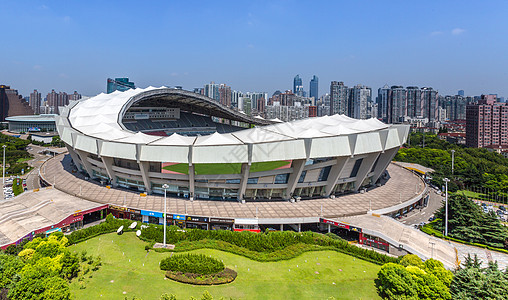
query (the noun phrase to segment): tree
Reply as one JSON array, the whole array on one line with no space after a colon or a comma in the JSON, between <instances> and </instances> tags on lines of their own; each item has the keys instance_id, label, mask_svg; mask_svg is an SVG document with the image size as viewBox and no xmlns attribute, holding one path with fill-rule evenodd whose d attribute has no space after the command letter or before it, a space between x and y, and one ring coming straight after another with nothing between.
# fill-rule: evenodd
<instances>
[{"instance_id":1,"label":"tree","mask_svg":"<svg viewBox=\"0 0 508 300\"><path fill-rule=\"evenodd\" d=\"M375 281L376 286L381 297L392 299L418 299L418 288L410 273L406 269L404 266L393 263L388 263L383 265L378 273L378 277Z\"/></svg>"}]
</instances>

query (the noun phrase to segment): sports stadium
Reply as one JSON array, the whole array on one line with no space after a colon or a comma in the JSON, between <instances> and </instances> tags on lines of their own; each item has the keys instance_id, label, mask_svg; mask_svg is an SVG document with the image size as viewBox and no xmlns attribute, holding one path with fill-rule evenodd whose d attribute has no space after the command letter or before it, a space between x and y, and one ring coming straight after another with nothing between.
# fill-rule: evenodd
<instances>
[{"instance_id":1,"label":"sports stadium","mask_svg":"<svg viewBox=\"0 0 508 300\"><path fill-rule=\"evenodd\" d=\"M169 196L192 199L253 201L298 200L328 197L358 191L362 188L376 184L407 137L409 125L387 125L375 119L359 120L340 115L318 117L284 123L250 116L226 107L207 97L180 89L150 87L106 94L101 94L83 101L73 102L61 110L56 122L58 132L65 143L75 165L89 176L106 182L112 186L131 189L149 194L164 193L163 185L167 184L165 190Z\"/></svg>"}]
</instances>

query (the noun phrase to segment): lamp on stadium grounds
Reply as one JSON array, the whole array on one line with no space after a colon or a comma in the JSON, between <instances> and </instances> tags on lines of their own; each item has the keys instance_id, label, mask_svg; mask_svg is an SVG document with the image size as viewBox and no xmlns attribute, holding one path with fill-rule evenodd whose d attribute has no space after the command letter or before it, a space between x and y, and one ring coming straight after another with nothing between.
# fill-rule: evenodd
<instances>
[{"instance_id":1,"label":"lamp on stadium grounds","mask_svg":"<svg viewBox=\"0 0 508 300\"><path fill-rule=\"evenodd\" d=\"M451 167L452 171L452 176L454 173L454 156L455 150L451 150L452 156L452 163Z\"/></svg>"},{"instance_id":2,"label":"lamp on stadium grounds","mask_svg":"<svg viewBox=\"0 0 508 300\"><path fill-rule=\"evenodd\" d=\"M162 187L164 190L164 211L163 215L164 221L164 233L163 242L164 248L166 245L166 234L167 220L166 213L167 209L166 208L167 203L166 200L166 192L169 187L167 184L163 184Z\"/></svg>"},{"instance_id":3,"label":"lamp on stadium grounds","mask_svg":"<svg viewBox=\"0 0 508 300\"><path fill-rule=\"evenodd\" d=\"M5 144L1 147L3 147L3 186L5 186L5 150L7 146Z\"/></svg>"},{"instance_id":4,"label":"lamp on stadium grounds","mask_svg":"<svg viewBox=\"0 0 508 300\"><path fill-rule=\"evenodd\" d=\"M450 182L451 181L447 178L444 178L443 180L445 183L445 236L447 236L448 232L448 182Z\"/></svg>"}]
</instances>

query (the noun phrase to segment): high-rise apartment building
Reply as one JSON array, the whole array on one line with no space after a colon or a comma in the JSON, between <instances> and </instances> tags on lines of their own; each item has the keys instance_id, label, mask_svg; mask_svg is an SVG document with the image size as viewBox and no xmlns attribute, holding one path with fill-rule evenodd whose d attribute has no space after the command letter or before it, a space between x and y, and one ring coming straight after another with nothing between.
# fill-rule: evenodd
<instances>
[{"instance_id":1,"label":"high-rise apartment building","mask_svg":"<svg viewBox=\"0 0 508 300\"><path fill-rule=\"evenodd\" d=\"M82 98L81 94L77 93L77 91L74 91L74 93L68 95L68 100L71 101L76 101L81 99Z\"/></svg>"},{"instance_id":2,"label":"high-rise apartment building","mask_svg":"<svg viewBox=\"0 0 508 300\"><path fill-rule=\"evenodd\" d=\"M230 107L231 105L231 98L232 94L231 91L231 87L230 87L225 84L220 84L219 87L219 102L223 105L227 107Z\"/></svg>"},{"instance_id":3,"label":"high-rise apartment building","mask_svg":"<svg viewBox=\"0 0 508 300\"><path fill-rule=\"evenodd\" d=\"M107 94L109 94L115 91L124 91L135 88L135 86L134 82L130 82L128 78L117 78L113 79L109 78L107 80Z\"/></svg>"},{"instance_id":4,"label":"high-rise apartment building","mask_svg":"<svg viewBox=\"0 0 508 300\"><path fill-rule=\"evenodd\" d=\"M303 91L303 86L302 79L298 76L300 75L296 75L294 78L293 83L293 92L294 94L299 96L303 96L304 92Z\"/></svg>"},{"instance_id":5,"label":"high-rise apartment building","mask_svg":"<svg viewBox=\"0 0 508 300\"><path fill-rule=\"evenodd\" d=\"M40 114L41 98L41 93L39 92L35 89L32 93L30 93L29 101L29 105L32 109L36 115Z\"/></svg>"},{"instance_id":6,"label":"high-rise apartment building","mask_svg":"<svg viewBox=\"0 0 508 300\"><path fill-rule=\"evenodd\" d=\"M352 88L350 93L352 96L352 105L349 104L350 110L347 115L354 118L359 119L367 119L370 115L368 111L368 105L371 101L371 88L359 84Z\"/></svg>"},{"instance_id":7,"label":"high-rise apartment building","mask_svg":"<svg viewBox=\"0 0 508 300\"><path fill-rule=\"evenodd\" d=\"M309 93L309 97L314 98L314 102L315 104L319 97L318 81L319 81L317 76L314 75L312 79L310 81Z\"/></svg>"},{"instance_id":8,"label":"high-rise apartment building","mask_svg":"<svg viewBox=\"0 0 508 300\"><path fill-rule=\"evenodd\" d=\"M483 95L476 105L467 105L466 110L466 146L471 147L483 147L495 145L508 147L508 104L497 102L495 95Z\"/></svg>"},{"instance_id":9,"label":"high-rise apartment building","mask_svg":"<svg viewBox=\"0 0 508 300\"><path fill-rule=\"evenodd\" d=\"M330 115L339 114L348 114L349 110L349 90L347 86L345 86L343 82L332 81L330 87Z\"/></svg>"},{"instance_id":10,"label":"high-rise apartment building","mask_svg":"<svg viewBox=\"0 0 508 300\"><path fill-rule=\"evenodd\" d=\"M214 84L216 83L212 82L209 84L205 84L204 89L204 95L217 101L220 101L220 95L219 88L219 84Z\"/></svg>"},{"instance_id":11,"label":"high-rise apartment building","mask_svg":"<svg viewBox=\"0 0 508 300\"><path fill-rule=\"evenodd\" d=\"M436 122L438 119L438 93L430 87L419 88L413 86L405 88L401 86L393 86L389 88L386 84L383 88L378 89L377 104L378 102L378 115L385 123L401 123L406 121L409 119L427 119L428 122Z\"/></svg>"}]
</instances>

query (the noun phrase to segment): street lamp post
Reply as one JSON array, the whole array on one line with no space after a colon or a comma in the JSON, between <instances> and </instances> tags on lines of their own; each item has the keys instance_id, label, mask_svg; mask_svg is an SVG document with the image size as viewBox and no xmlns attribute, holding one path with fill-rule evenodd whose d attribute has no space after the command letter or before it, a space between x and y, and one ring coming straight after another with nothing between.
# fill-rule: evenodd
<instances>
[{"instance_id":1,"label":"street lamp post","mask_svg":"<svg viewBox=\"0 0 508 300\"><path fill-rule=\"evenodd\" d=\"M444 178L443 180L445 183L445 236L449 235L448 234L448 182L450 182L451 181L447 178Z\"/></svg>"},{"instance_id":2,"label":"street lamp post","mask_svg":"<svg viewBox=\"0 0 508 300\"><path fill-rule=\"evenodd\" d=\"M451 150L452 156L452 163L451 167L452 171L452 176L454 173L454 156L455 150Z\"/></svg>"},{"instance_id":3,"label":"street lamp post","mask_svg":"<svg viewBox=\"0 0 508 300\"><path fill-rule=\"evenodd\" d=\"M166 198L166 192L169 187L167 184L163 184L162 187L164 190L164 211L163 215L164 221L164 232L163 243L164 249L166 246L166 234L167 220L166 213L167 209L166 207L167 203Z\"/></svg>"},{"instance_id":4,"label":"street lamp post","mask_svg":"<svg viewBox=\"0 0 508 300\"><path fill-rule=\"evenodd\" d=\"M3 147L3 186L5 186L5 150L7 146L5 144L1 147Z\"/></svg>"}]
</instances>

